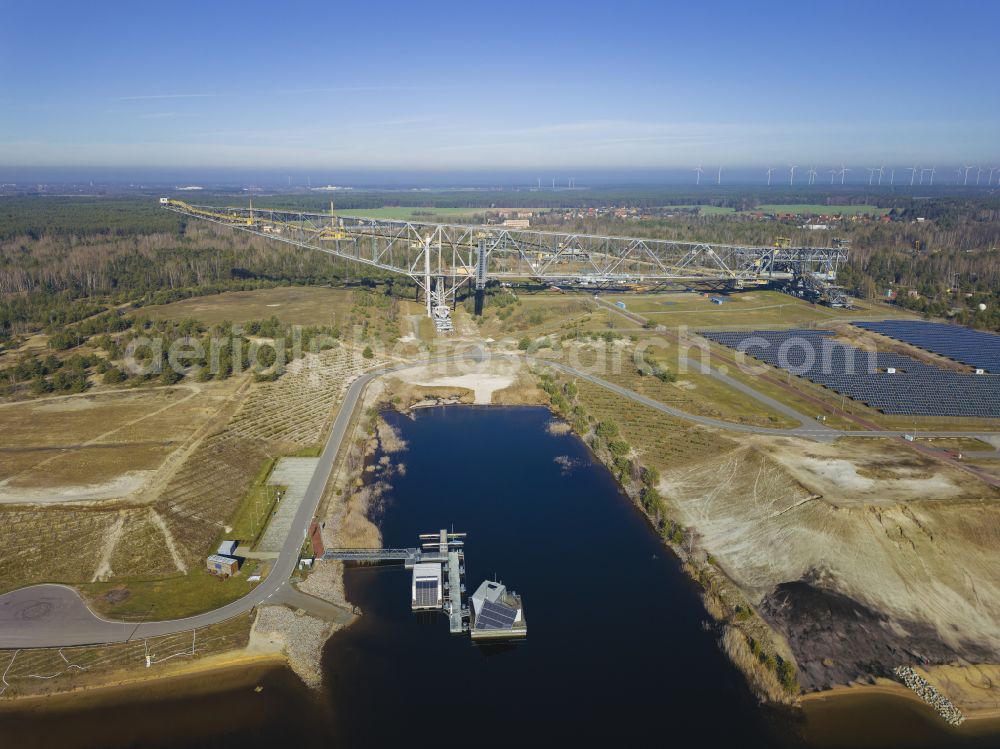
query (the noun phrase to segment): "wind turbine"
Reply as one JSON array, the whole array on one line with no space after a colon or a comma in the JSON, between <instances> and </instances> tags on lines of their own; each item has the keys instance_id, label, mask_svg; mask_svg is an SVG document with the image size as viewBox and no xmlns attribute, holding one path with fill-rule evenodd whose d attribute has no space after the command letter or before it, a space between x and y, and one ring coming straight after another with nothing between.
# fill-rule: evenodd
<instances>
[{"instance_id":1,"label":"wind turbine","mask_svg":"<svg viewBox=\"0 0 1000 749\"><path fill-rule=\"evenodd\" d=\"M842 165L842 167L840 171L841 179L841 184L844 185L845 181L845 177L847 172L851 171L851 169L847 168L845 167L847 166Z\"/></svg>"},{"instance_id":2,"label":"wind turbine","mask_svg":"<svg viewBox=\"0 0 1000 749\"><path fill-rule=\"evenodd\" d=\"M991 185L993 180L993 176L994 172L998 169L995 167L991 167L989 170L989 174L988 185Z\"/></svg>"},{"instance_id":3,"label":"wind turbine","mask_svg":"<svg viewBox=\"0 0 1000 749\"><path fill-rule=\"evenodd\" d=\"M895 169L893 168L891 169L890 180L890 186L894 186L894 177Z\"/></svg>"},{"instance_id":4,"label":"wind turbine","mask_svg":"<svg viewBox=\"0 0 1000 749\"><path fill-rule=\"evenodd\" d=\"M874 175L877 170L877 168L866 168L869 172L869 186L872 186L873 184L874 179Z\"/></svg>"},{"instance_id":5,"label":"wind turbine","mask_svg":"<svg viewBox=\"0 0 1000 749\"><path fill-rule=\"evenodd\" d=\"M878 187L879 185L880 187L884 172L884 166L880 166L878 170L879 177L878 178Z\"/></svg>"},{"instance_id":6,"label":"wind turbine","mask_svg":"<svg viewBox=\"0 0 1000 749\"><path fill-rule=\"evenodd\" d=\"M790 186L794 186L794 172L798 165L794 165L790 166Z\"/></svg>"},{"instance_id":7,"label":"wind turbine","mask_svg":"<svg viewBox=\"0 0 1000 749\"><path fill-rule=\"evenodd\" d=\"M774 169L770 167L766 169L767 181L767 185L771 187L771 180Z\"/></svg>"},{"instance_id":8,"label":"wind turbine","mask_svg":"<svg viewBox=\"0 0 1000 749\"><path fill-rule=\"evenodd\" d=\"M718 170L717 181L717 185L721 185L722 166L719 166Z\"/></svg>"},{"instance_id":9,"label":"wind turbine","mask_svg":"<svg viewBox=\"0 0 1000 749\"><path fill-rule=\"evenodd\" d=\"M972 166L964 166L965 173L964 178L963 186L967 186L968 180L968 175L970 170L976 167Z\"/></svg>"},{"instance_id":10,"label":"wind turbine","mask_svg":"<svg viewBox=\"0 0 1000 749\"><path fill-rule=\"evenodd\" d=\"M976 186L979 186L981 176L983 171L983 167L978 167L977 175L976 180Z\"/></svg>"},{"instance_id":11,"label":"wind turbine","mask_svg":"<svg viewBox=\"0 0 1000 749\"><path fill-rule=\"evenodd\" d=\"M962 179L962 169L960 166L956 171L956 184L960 183Z\"/></svg>"},{"instance_id":12,"label":"wind turbine","mask_svg":"<svg viewBox=\"0 0 1000 749\"><path fill-rule=\"evenodd\" d=\"M914 181L917 170L916 166L908 168L908 170L911 171L911 175L910 186L914 186Z\"/></svg>"},{"instance_id":13,"label":"wind turbine","mask_svg":"<svg viewBox=\"0 0 1000 749\"><path fill-rule=\"evenodd\" d=\"M930 172L929 183L930 186L933 186L933 182L936 171L936 167L931 167L929 171Z\"/></svg>"},{"instance_id":14,"label":"wind turbine","mask_svg":"<svg viewBox=\"0 0 1000 749\"><path fill-rule=\"evenodd\" d=\"M834 183L835 176L838 174L838 170L834 169L830 169L829 172L831 176L831 180L830 184L833 185Z\"/></svg>"},{"instance_id":15,"label":"wind turbine","mask_svg":"<svg viewBox=\"0 0 1000 749\"><path fill-rule=\"evenodd\" d=\"M696 185L700 185L700 178L703 172L703 169L700 165L693 169L696 174Z\"/></svg>"},{"instance_id":16,"label":"wind turbine","mask_svg":"<svg viewBox=\"0 0 1000 749\"><path fill-rule=\"evenodd\" d=\"M815 167L811 167L807 173L809 178L808 180L808 184L811 185L815 184L815 179L817 175L817 171L816 171Z\"/></svg>"}]
</instances>

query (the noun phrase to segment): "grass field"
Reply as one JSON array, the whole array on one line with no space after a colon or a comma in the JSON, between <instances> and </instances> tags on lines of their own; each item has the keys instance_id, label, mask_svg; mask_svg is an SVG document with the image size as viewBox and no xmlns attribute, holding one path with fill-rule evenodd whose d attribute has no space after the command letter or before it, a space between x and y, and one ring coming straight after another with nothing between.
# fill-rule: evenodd
<instances>
[{"instance_id":1,"label":"grass field","mask_svg":"<svg viewBox=\"0 0 1000 749\"><path fill-rule=\"evenodd\" d=\"M253 549L266 527L276 501L279 488L266 483L276 461L276 458L268 458L255 477L245 497L230 523L231 531L226 535L245 543Z\"/></svg>"},{"instance_id":2,"label":"grass field","mask_svg":"<svg viewBox=\"0 0 1000 749\"><path fill-rule=\"evenodd\" d=\"M207 383L196 388L180 387L53 398L0 406L0 424L8 440L0 451L0 499L11 503L0 505L0 591L37 582L85 583L107 577L177 574L179 567L170 554L168 533L160 516L142 502L155 483L154 472L171 463L167 456L184 449L232 397L239 383L234 381ZM74 550L67 554L46 553L51 544Z\"/></svg>"},{"instance_id":3,"label":"grass field","mask_svg":"<svg viewBox=\"0 0 1000 749\"><path fill-rule=\"evenodd\" d=\"M918 438L919 442L925 443L932 447L959 452L993 451L995 448L990 444L974 438L967 438Z\"/></svg>"},{"instance_id":4,"label":"grass field","mask_svg":"<svg viewBox=\"0 0 1000 749\"><path fill-rule=\"evenodd\" d=\"M727 215L735 213L735 209L730 207L707 205L701 205L689 204L687 205L674 205L662 206L661 210L668 211L673 209L680 210L691 210L698 209L699 213L703 215Z\"/></svg>"},{"instance_id":5,"label":"grass field","mask_svg":"<svg viewBox=\"0 0 1000 749\"><path fill-rule=\"evenodd\" d=\"M345 210L339 213L345 216L357 216L395 220L425 220L432 217L445 218L466 218L477 214L494 213L501 211L514 211L535 212L545 209L529 208L456 208L452 207L446 208L406 206L358 209Z\"/></svg>"},{"instance_id":6,"label":"grass field","mask_svg":"<svg viewBox=\"0 0 1000 749\"><path fill-rule=\"evenodd\" d=\"M654 294L609 294L601 297L609 302L623 302L628 310L648 318L652 322L668 327L687 326L693 329L710 328L732 329L753 326L789 327L794 326L820 327L828 323L859 318L886 318L912 315L904 311L882 306L874 306L866 302L856 302L857 309L841 310L813 304L777 291L746 291L721 296L727 301L720 305L712 303L709 298L695 293L678 292Z\"/></svg>"},{"instance_id":7,"label":"grass field","mask_svg":"<svg viewBox=\"0 0 1000 749\"><path fill-rule=\"evenodd\" d=\"M154 470L212 417L232 394L237 382L226 382L199 385L57 397L0 406L0 426L6 438L0 451L0 501L46 501L49 497L34 494L47 489L55 500L66 501L110 498L127 494L141 481L141 473Z\"/></svg>"},{"instance_id":8,"label":"grass field","mask_svg":"<svg viewBox=\"0 0 1000 749\"><path fill-rule=\"evenodd\" d=\"M560 331L564 326L571 325L574 321L584 325L596 308L590 296L544 292L538 293L517 292L517 303L503 307L486 307L482 322L478 323L480 335L496 337L506 335L534 337Z\"/></svg>"},{"instance_id":9,"label":"grass field","mask_svg":"<svg viewBox=\"0 0 1000 749\"><path fill-rule=\"evenodd\" d=\"M140 313L155 319L169 319L174 320L195 319L210 325L228 321L238 323L269 318L275 316L284 323L294 325L333 325L347 316L352 306L350 290L319 287L300 287L296 286L246 291L225 292L220 294L192 298L165 305L150 306L142 309Z\"/></svg>"},{"instance_id":10,"label":"grass field","mask_svg":"<svg viewBox=\"0 0 1000 749\"><path fill-rule=\"evenodd\" d=\"M241 647L247 644L254 613L247 613L218 624L197 630L196 634L188 632L148 639L137 639L116 645L6 651L0 658L0 668L5 674L6 696L44 695L53 692L104 684L113 677L124 678L148 676L150 667L160 673L185 667L190 661Z\"/></svg>"},{"instance_id":11,"label":"grass field","mask_svg":"<svg viewBox=\"0 0 1000 749\"><path fill-rule=\"evenodd\" d=\"M219 294L197 297L168 304L143 308L140 312L154 319L184 320L194 319L210 325L227 321L238 323L275 317L287 325L338 327L346 337L350 337L355 329L362 330L362 335L388 342L400 335L399 318L406 315L421 313L424 305L408 300L398 300L395 308L361 303L364 293L381 301L386 300L379 289L368 293L358 289L302 286L293 286L247 291L226 292Z\"/></svg>"},{"instance_id":12,"label":"grass field","mask_svg":"<svg viewBox=\"0 0 1000 749\"><path fill-rule=\"evenodd\" d=\"M136 578L120 581L76 585L96 612L107 617L149 618L179 618L215 609L247 594L256 584L247 582L248 576L257 569L258 561L250 559L245 562L238 575L225 579L213 575L204 569L193 570L190 574L148 579ZM116 595L113 591L127 591L127 596Z\"/></svg>"},{"instance_id":13,"label":"grass field","mask_svg":"<svg viewBox=\"0 0 1000 749\"><path fill-rule=\"evenodd\" d=\"M600 377L664 404L678 408L689 413L740 423L772 427L794 427L796 423L738 392L712 377L691 371L680 373L676 364L676 345L660 340L656 345L644 347L641 353L670 371L677 377L675 382L664 382L651 375L641 375L635 362L634 348L629 342L621 341L609 349L602 342L579 345L565 343L560 358L579 368L588 369Z\"/></svg>"},{"instance_id":14,"label":"grass field","mask_svg":"<svg viewBox=\"0 0 1000 749\"><path fill-rule=\"evenodd\" d=\"M615 394L601 387L582 381L577 381L581 401L597 421L612 421L618 425L624 438L638 452L641 463L661 471L678 468L714 455L718 455L735 447L735 443L728 438L679 420L668 417L659 412Z\"/></svg>"},{"instance_id":15,"label":"grass field","mask_svg":"<svg viewBox=\"0 0 1000 749\"><path fill-rule=\"evenodd\" d=\"M112 590L124 590L97 603L102 612L141 614L154 604L163 617L180 616L220 606L250 590L244 575L224 585L204 571L204 560L221 538L239 536L251 541L260 528L254 517L252 486L259 488L267 466L276 456L298 452L315 454L346 387L358 370L386 362L382 357L367 359L342 345L313 358L294 362L280 380L249 385L238 378L190 386L54 398L0 406L0 424L12 441L0 447L0 479L17 479L17 484L0 485L0 494L26 490L19 485L31 481L40 501L55 500L43 506L0 504L0 592L35 583L56 582L81 586L97 597ZM178 452L153 476L145 475L133 495L96 505L90 502L65 504L72 492L90 491L94 483L147 469L150 475L162 460L163 442ZM270 489L259 496L261 510L274 499ZM53 555L52 546L73 551Z\"/></svg>"}]
</instances>

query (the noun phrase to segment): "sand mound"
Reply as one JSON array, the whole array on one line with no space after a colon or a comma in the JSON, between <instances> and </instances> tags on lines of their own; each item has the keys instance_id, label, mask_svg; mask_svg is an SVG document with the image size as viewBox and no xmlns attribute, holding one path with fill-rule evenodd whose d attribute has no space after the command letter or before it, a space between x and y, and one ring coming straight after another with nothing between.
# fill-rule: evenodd
<instances>
[{"instance_id":1,"label":"sand mound","mask_svg":"<svg viewBox=\"0 0 1000 749\"><path fill-rule=\"evenodd\" d=\"M756 440L725 455L664 474L660 488L683 522L697 533L699 542L790 643L803 674L802 685L810 688L883 671L919 656L938 663L962 656L977 661L1000 658L1000 583L994 574L1000 563L1000 506L992 502L994 490L973 480L956 478L951 468L921 461L881 475L870 467L886 459L869 445L865 456L843 457L846 451L794 440ZM916 471L927 472L927 479L915 478Z\"/></svg>"}]
</instances>

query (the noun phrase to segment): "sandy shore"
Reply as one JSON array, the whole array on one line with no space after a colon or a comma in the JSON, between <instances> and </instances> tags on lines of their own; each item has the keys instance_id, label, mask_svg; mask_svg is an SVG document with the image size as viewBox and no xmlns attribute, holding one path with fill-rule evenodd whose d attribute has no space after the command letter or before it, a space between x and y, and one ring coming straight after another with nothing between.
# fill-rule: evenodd
<instances>
[{"instance_id":1,"label":"sandy shore","mask_svg":"<svg viewBox=\"0 0 1000 749\"><path fill-rule=\"evenodd\" d=\"M131 699L142 693L136 687L162 688L183 687L184 694L209 694L252 682L258 675L271 669L288 667L284 655L273 653L249 653L242 649L209 656L191 662L172 664L167 667L147 670L137 675L110 676L107 681L91 684L82 684L70 689L0 700L0 711L20 711L43 707L49 709L63 707L76 709L85 705Z\"/></svg>"},{"instance_id":2,"label":"sandy shore","mask_svg":"<svg viewBox=\"0 0 1000 749\"><path fill-rule=\"evenodd\" d=\"M894 681L887 679L877 679L875 684L863 684L839 685L831 689L814 692L804 695L800 698L803 709L808 710L810 704L846 699L859 698L869 695L879 694L891 696L924 705L924 701L910 689ZM992 707L970 707L958 704L967 721L995 721L1000 720L1000 708Z\"/></svg>"}]
</instances>

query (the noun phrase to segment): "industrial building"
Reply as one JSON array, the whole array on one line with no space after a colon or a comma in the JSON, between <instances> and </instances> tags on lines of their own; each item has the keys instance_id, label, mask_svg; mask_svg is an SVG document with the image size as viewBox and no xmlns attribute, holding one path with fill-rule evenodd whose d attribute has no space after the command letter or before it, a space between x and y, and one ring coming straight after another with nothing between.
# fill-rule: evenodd
<instances>
[{"instance_id":1,"label":"industrial building","mask_svg":"<svg viewBox=\"0 0 1000 749\"><path fill-rule=\"evenodd\" d=\"M224 540L220 544L216 552L207 558L207 568L210 573L223 577L229 577L238 573L242 559L236 556L238 545L238 541L234 540Z\"/></svg>"},{"instance_id":2,"label":"industrial building","mask_svg":"<svg viewBox=\"0 0 1000 749\"><path fill-rule=\"evenodd\" d=\"M220 544L216 552L217 555L231 557L236 557L236 550L238 546L238 541L234 540L223 540Z\"/></svg>"},{"instance_id":3,"label":"industrial building","mask_svg":"<svg viewBox=\"0 0 1000 749\"><path fill-rule=\"evenodd\" d=\"M224 556L217 554L212 554L207 559L207 568L210 573L225 578L230 577L238 573L239 569L239 564L238 560L232 557Z\"/></svg>"}]
</instances>

